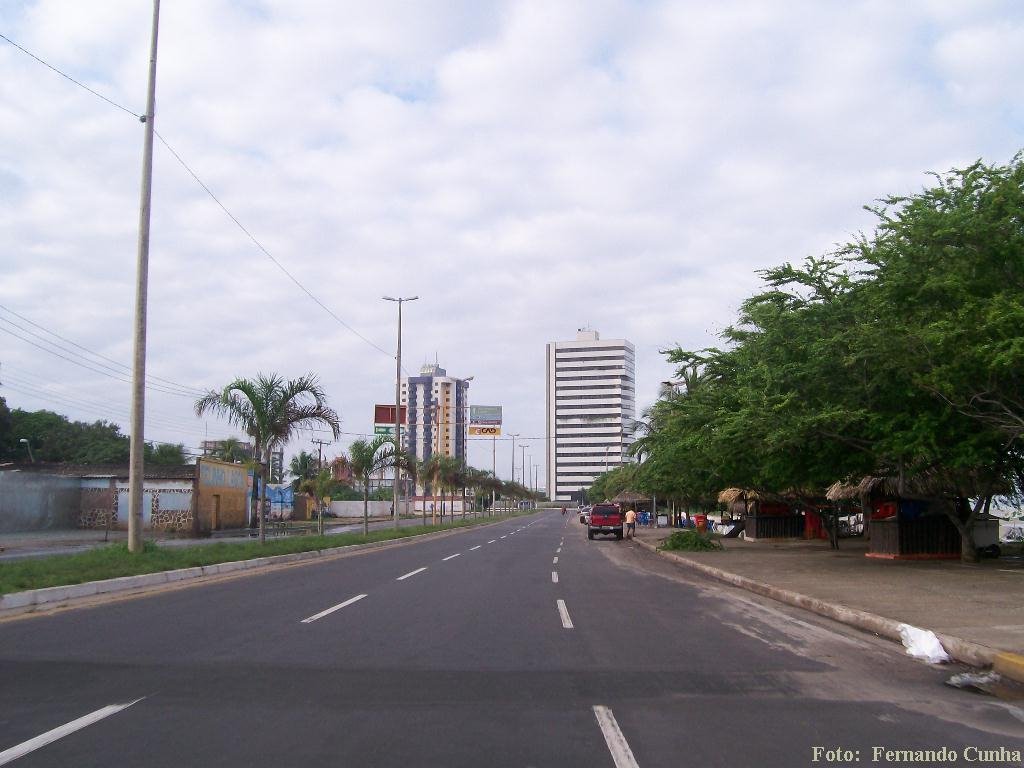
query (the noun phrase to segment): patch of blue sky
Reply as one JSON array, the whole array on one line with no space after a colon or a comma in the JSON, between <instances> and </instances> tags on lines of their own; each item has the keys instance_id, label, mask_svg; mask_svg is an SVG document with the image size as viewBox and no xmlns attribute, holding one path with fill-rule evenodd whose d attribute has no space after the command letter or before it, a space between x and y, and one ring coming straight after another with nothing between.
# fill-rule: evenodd
<instances>
[{"instance_id":1,"label":"patch of blue sky","mask_svg":"<svg viewBox=\"0 0 1024 768\"><path fill-rule=\"evenodd\" d=\"M394 78L386 77L370 83L373 87L382 92L395 97L407 103L431 102L437 96L436 81L432 79Z\"/></svg>"},{"instance_id":2,"label":"patch of blue sky","mask_svg":"<svg viewBox=\"0 0 1024 768\"><path fill-rule=\"evenodd\" d=\"M0 167L0 202L7 203L12 203L24 197L26 185L22 178L14 173Z\"/></svg>"}]
</instances>

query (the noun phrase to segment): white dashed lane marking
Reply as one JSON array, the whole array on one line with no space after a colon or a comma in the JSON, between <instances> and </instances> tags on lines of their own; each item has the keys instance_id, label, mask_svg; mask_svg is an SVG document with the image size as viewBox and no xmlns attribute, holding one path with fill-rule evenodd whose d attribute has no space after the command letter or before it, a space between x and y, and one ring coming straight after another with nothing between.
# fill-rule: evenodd
<instances>
[{"instance_id":1,"label":"white dashed lane marking","mask_svg":"<svg viewBox=\"0 0 1024 768\"><path fill-rule=\"evenodd\" d=\"M404 580L410 577L427 570L427 567L422 567L420 568L405 574L403 576L397 577L398 581Z\"/></svg>"},{"instance_id":2,"label":"white dashed lane marking","mask_svg":"<svg viewBox=\"0 0 1024 768\"><path fill-rule=\"evenodd\" d=\"M616 768L638 768L638 765L624 736L611 710L605 706L595 705L593 708L595 715L613 759Z\"/></svg>"},{"instance_id":3,"label":"white dashed lane marking","mask_svg":"<svg viewBox=\"0 0 1024 768\"><path fill-rule=\"evenodd\" d=\"M4 765L75 732L117 713L143 700L145 697L126 703L109 705L51 730L22 743L0 752L0 765Z\"/></svg>"},{"instance_id":4,"label":"white dashed lane marking","mask_svg":"<svg viewBox=\"0 0 1024 768\"><path fill-rule=\"evenodd\" d=\"M360 594L341 603L324 610L305 619L301 620L301 623L311 623L340 609L348 606L366 597L366 594Z\"/></svg>"},{"instance_id":5,"label":"white dashed lane marking","mask_svg":"<svg viewBox=\"0 0 1024 768\"><path fill-rule=\"evenodd\" d=\"M574 626L569 616L565 603L563 599L558 599L556 602L557 607L562 623L563 628L569 629L573 629Z\"/></svg>"},{"instance_id":6,"label":"white dashed lane marking","mask_svg":"<svg viewBox=\"0 0 1024 768\"><path fill-rule=\"evenodd\" d=\"M482 545L477 545L473 547L471 547L469 551L473 551L478 549L481 548Z\"/></svg>"},{"instance_id":7,"label":"white dashed lane marking","mask_svg":"<svg viewBox=\"0 0 1024 768\"><path fill-rule=\"evenodd\" d=\"M442 559L442 561L447 561L457 557L462 553L457 553L452 555L451 555Z\"/></svg>"},{"instance_id":8,"label":"white dashed lane marking","mask_svg":"<svg viewBox=\"0 0 1024 768\"><path fill-rule=\"evenodd\" d=\"M553 584L554 583L558 583L558 574L556 571L552 571L551 575Z\"/></svg>"}]
</instances>

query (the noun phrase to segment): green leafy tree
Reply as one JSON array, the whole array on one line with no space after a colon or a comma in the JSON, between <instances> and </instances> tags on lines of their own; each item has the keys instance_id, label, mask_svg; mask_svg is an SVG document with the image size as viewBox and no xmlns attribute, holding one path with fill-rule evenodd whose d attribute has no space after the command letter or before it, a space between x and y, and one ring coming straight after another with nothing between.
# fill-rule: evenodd
<instances>
[{"instance_id":1,"label":"green leafy tree","mask_svg":"<svg viewBox=\"0 0 1024 768\"><path fill-rule=\"evenodd\" d=\"M1019 224L1024 195L1024 171L1019 155L1008 167L977 165L936 176L937 185L915 196L888 198L874 210L880 220L876 232L830 255L763 271L766 288L743 303L737 323L724 332L725 348L698 351L669 350L685 389L658 401L648 415L651 428L637 444L646 456L639 480L687 498L705 498L727 485L783 493L809 509L832 480L874 474L898 477L900 489L925 486L961 533L964 560L974 560L973 525L998 490L1021 486L1024 413L1023 367L1024 232ZM965 515L963 499L973 502Z\"/></svg>"},{"instance_id":2,"label":"green leafy tree","mask_svg":"<svg viewBox=\"0 0 1024 768\"><path fill-rule=\"evenodd\" d=\"M212 391L195 402L195 410L198 417L208 412L220 415L230 423L244 430L253 440L261 485L259 502L251 512L259 527L260 543L265 541L264 515L256 511L264 508L266 483L271 451L288 441L298 429L319 426L329 426L336 440L340 433L339 421L336 412L328 406L324 392L313 374L287 381L277 374L258 374L254 380L239 378L229 384L220 392Z\"/></svg>"},{"instance_id":3,"label":"green leafy tree","mask_svg":"<svg viewBox=\"0 0 1024 768\"><path fill-rule=\"evenodd\" d=\"M146 442L144 452L144 461L155 465L174 466L178 466L191 463L189 458L186 454L184 444L175 444L161 443L154 446Z\"/></svg>"}]
</instances>

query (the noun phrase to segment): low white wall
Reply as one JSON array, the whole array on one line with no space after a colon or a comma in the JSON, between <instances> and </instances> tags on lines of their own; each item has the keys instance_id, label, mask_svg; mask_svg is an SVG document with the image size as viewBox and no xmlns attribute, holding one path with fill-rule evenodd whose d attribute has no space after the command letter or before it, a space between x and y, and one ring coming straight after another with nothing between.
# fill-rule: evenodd
<instances>
[{"instance_id":1,"label":"low white wall","mask_svg":"<svg viewBox=\"0 0 1024 768\"><path fill-rule=\"evenodd\" d=\"M358 500L352 501L332 501L330 506L331 514L340 517L362 517L363 513L363 502ZM368 501L368 512L369 516L391 516L391 501ZM404 511L404 507L400 503L400 510Z\"/></svg>"},{"instance_id":2,"label":"low white wall","mask_svg":"<svg viewBox=\"0 0 1024 768\"><path fill-rule=\"evenodd\" d=\"M428 513L435 510L440 513L442 509L442 501L439 496L435 503L432 498L428 497L425 499L414 498L413 503L415 511L419 512L426 511ZM453 509L457 513L461 513L462 509L462 497L456 496L454 501L450 498L443 499L443 508L446 514ZM467 512L471 507L471 503L467 498Z\"/></svg>"}]
</instances>

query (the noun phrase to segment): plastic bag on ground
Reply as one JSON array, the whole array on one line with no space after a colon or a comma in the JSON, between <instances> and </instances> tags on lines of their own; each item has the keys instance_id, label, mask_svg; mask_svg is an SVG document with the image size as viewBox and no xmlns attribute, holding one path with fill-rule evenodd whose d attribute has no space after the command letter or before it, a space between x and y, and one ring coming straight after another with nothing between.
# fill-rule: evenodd
<instances>
[{"instance_id":1,"label":"plastic bag on ground","mask_svg":"<svg viewBox=\"0 0 1024 768\"><path fill-rule=\"evenodd\" d=\"M931 631L918 628L902 623L899 628L901 638L908 654L932 664L943 663L951 661L935 634Z\"/></svg>"}]
</instances>

